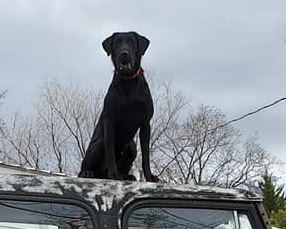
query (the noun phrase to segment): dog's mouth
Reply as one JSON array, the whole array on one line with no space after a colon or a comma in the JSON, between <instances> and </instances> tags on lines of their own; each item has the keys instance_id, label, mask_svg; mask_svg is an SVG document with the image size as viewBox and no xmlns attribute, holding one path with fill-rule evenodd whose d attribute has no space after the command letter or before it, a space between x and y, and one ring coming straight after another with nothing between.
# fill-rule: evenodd
<instances>
[{"instance_id":1,"label":"dog's mouth","mask_svg":"<svg viewBox=\"0 0 286 229\"><path fill-rule=\"evenodd\" d=\"M120 71L131 70L134 68L134 62L133 62L129 60L125 59L120 61L119 60L118 66Z\"/></svg>"}]
</instances>

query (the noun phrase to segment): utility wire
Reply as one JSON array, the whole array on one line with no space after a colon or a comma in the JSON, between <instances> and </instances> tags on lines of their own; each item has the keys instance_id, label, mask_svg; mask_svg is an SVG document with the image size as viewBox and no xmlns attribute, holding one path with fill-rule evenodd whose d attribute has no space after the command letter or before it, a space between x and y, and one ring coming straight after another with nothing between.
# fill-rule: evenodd
<instances>
[{"instance_id":1,"label":"utility wire","mask_svg":"<svg viewBox=\"0 0 286 229\"><path fill-rule=\"evenodd\" d=\"M226 126L232 123L237 122L248 117L249 116L253 115L273 106L285 100L286 100L286 97L283 97L271 103L264 106L253 111L239 117L231 120L210 130L207 131L212 132L218 129Z\"/></svg>"},{"instance_id":2,"label":"utility wire","mask_svg":"<svg viewBox=\"0 0 286 229\"><path fill-rule=\"evenodd\" d=\"M211 135L213 131L214 133L217 129L222 128L232 123L237 122L248 117L249 116L253 115L260 112L265 109L269 108L285 100L286 100L286 97L283 97L273 102L255 110L239 117L231 120L223 124L217 126L212 129L207 130L205 131L207 134L209 131ZM168 166L184 151L181 151L177 154L176 154L174 158L168 162L166 166L164 166L164 167L159 174L160 176ZM185 140L187 139L182 139Z\"/></svg>"}]
</instances>

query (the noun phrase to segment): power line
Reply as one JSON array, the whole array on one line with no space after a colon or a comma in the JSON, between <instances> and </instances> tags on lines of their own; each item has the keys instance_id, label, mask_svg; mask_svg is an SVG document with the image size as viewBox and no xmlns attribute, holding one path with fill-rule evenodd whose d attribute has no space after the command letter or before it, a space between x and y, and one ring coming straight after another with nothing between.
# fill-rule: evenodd
<instances>
[{"instance_id":1,"label":"power line","mask_svg":"<svg viewBox=\"0 0 286 229\"><path fill-rule=\"evenodd\" d=\"M231 120L210 130L208 131L211 132L212 132L218 129L226 126L232 123L237 122L250 116L258 113L261 112L261 111L271 107L285 100L286 100L286 97L283 97L271 103L264 106L253 111L239 117Z\"/></svg>"},{"instance_id":2,"label":"power line","mask_svg":"<svg viewBox=\"0 0 286 229\"><path fill-rule=\"evenodd\" d=\"M232 123L237 122L248 117L257 113L261 112L261 111L271 107L285 100L286 100L286 97L283 97L271 103L257 109L253 111L239 117L231 120L223 124L217 126L212 129L206 130L205 133L206 133L210 132L211 135L213 131L214 133L217 129L222 128ZM183 149L182 151L178 152L163 168L159 174L160 176L164 171L172 162L176 160L177 157L183 153ZM186 138L181 138L182 140L186 140Z\"/></svg>"}]
</instances>

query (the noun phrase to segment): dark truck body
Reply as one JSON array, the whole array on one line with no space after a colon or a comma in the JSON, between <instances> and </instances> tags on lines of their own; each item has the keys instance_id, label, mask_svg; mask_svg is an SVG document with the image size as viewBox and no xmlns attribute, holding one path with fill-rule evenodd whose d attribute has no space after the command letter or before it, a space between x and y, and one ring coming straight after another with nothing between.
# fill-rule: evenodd
<instances>
[{"instance_id":1,"label":"dark truck body","mask_svg":"<svg viewBox=\"0 0 286 229\"><path fill-rule=\"evenodd\" d=\"M237 189L220 188L211 186L181 185L154 183L72 178L56 176L52 177L25 175L0 175L0 229L5 228L57 229L83 229L87 228L104 229L114 228L131 229L159 229L164 228L177 229L204 229L208 228L219 229L262 229L271 228L263 209L260 197L250 192Z\"/></svg>"}]
</instances>

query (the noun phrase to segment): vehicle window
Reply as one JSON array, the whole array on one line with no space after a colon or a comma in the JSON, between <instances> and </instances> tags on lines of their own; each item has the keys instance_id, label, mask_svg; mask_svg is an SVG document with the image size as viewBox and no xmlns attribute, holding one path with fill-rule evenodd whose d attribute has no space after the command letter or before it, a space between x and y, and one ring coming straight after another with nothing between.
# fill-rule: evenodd
<instances>
[{"instance_id":1,"label":"vehicle window","mask_svg":"<svg viewBox=\"0 0 286 229\"><path fill-rule=\"evenodd\" d=\"M78 206L69 204L57 203L40 202L24 201L12 201L0 200L0 229L6 229L10 228L25 229L29 228L30 229L92 229L94 228L92 223L91 218L86 210Z\"/></svg>"},{"instance_id":2,"label":"vehicle window","mask_svg":"<svg viewBox=\"0 0 286 229\"><path fill-rule=\"evenodd\" d=\"M252 229L251 224L247 215L243 214L239 214L239 220L240 228L243 229Z\"/></svg>"},{"instance_id":3,"label":"vehicle window","mask_svg":"<svg viewBox=\"0 0 286 229\"><path fill-rule=\"evenodd\" d=\"M178 208L169 208L149 207L145 207L136 210L131 214L128 220L128 228L131 229L252 229L250 222L247 217L247 215L238 215L236 211L230 210L202 209Z\"/></svg>"}]
</instances>

